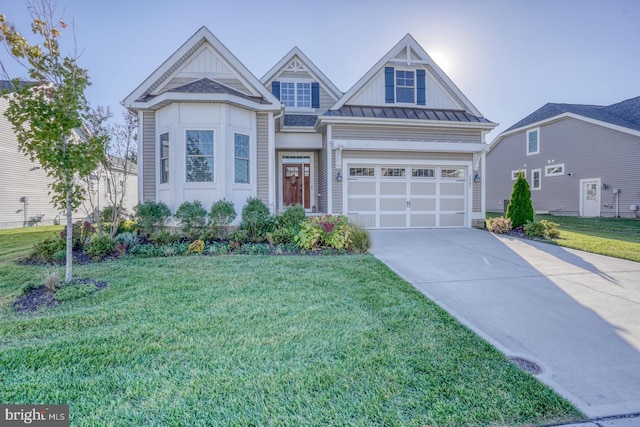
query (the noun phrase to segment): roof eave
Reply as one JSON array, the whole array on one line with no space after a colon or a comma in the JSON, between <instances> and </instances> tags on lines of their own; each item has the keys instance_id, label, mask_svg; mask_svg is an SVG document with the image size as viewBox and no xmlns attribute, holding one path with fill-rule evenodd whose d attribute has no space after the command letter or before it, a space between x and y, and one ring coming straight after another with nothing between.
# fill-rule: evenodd
<instances>
[{"instance_id":1,"label":"roof eave","mask_svg":"<svg viewBox=\"0 0 640 427\"><path fill-rule=\"evenodd\" d=\"M468 122L452 121L430 120L404 119L375 118L361 117L327 116L318 116L319 124L354 124L377 125L391 126L392 125L416 127L468 128L490 130L495 128L498 124L491 122Z\"/></svg>"},{"instance_id":2,"label":"roof eave","mask_svg":"<svg viewBox=\"0 0 640 427\"><path fill-rule=\"evenodd\" d=\"M169 104L177 102L216 103L225 103L234 105L254 111L273 112L277 112L281 111L281 106L272 104L261 104L236 95L225 93L191 93L165 92L147 101L135 101L126 107L136 110L157 110Z\"/></svg>"}]
</instances>

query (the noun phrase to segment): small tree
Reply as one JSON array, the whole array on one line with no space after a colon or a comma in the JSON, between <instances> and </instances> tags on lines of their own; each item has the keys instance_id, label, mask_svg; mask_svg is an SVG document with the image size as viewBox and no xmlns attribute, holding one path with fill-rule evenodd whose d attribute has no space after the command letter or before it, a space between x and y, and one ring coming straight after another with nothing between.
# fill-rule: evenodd
<instances>
[{"instance_id":1,"label":"small tree","mask_svg":"<svg viewBox=\"0 0 640 427\"><path fill-rule=\"evenodd\" d=\"M529 185L522 172L520 172L514 185L513 188L510 202L507 208L506 217L511 219L512 228L525 225L529 221L534 222L534 209L531 198L531 193Z\"/></svg>"},{"instance_id":2,"label":"small tree","mask_svg":"<svg viewBox=\"0 0 640 427\"><path fill-rule=\"evenodd\" d=\"M0 14L0 40L8 49L12 57L28 71L29 77L37 83L33 85L21 84L14 79L14 90L9 99L9 106L5 114L12 125L21 150L33 161L37 161L52 180L51 187L53 205L66 210L67 223L66 268L65 281L72 281L72 220L73 210L78 207L84 196L84 189L77 179L86 177L97 167L104 152L104 140L98 137L81 138L77 130L82 128L88 112L88 105L84 92L90 83L87 70L80 68L77 63L78 54L62 57L59 46L59 39L67 24L61 20L55 21L55 7L50 0L28 0L26 3L33 20L31 27L32 32L43 39L41 44L30 44L4 16Z\"/></svg>"}]
</instances>

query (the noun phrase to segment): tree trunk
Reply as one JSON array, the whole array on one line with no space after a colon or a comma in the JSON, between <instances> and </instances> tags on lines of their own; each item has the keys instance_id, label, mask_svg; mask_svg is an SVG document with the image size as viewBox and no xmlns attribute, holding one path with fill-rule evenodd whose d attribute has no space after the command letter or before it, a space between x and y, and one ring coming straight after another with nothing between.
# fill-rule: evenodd
<instances>
[{"instance_id":1,"label":"tree trunk","mask_svg":"<svg viewBox=\"0 0 640 427\"><path fill-rule=\"evenodd\" d=\"M66 203L66 221L67 225L66 242L66 261L65 282L69 283L72 279L73 247L73 227L72 218L71 195L71 190L67 188L65 199Z\"/></svg>"}]
</instances>

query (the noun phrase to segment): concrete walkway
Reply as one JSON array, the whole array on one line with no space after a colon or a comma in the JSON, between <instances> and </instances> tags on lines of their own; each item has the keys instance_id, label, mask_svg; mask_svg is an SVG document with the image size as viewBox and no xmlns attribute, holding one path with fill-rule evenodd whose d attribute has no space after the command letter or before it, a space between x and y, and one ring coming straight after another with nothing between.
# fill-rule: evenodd
<instances>
[{"instance_id":1,"label":"concrete walkway","mask_svg":"<svg viewBox=\"0 0 640 427\"><path fill-rule=\"evenodd\" d=\"M407 281L508 356L520 357L534 362L543 369L537 377L574 403L582 412L594 421L579 426L640 426L640 263L622 260L563 248L548 244L494 235L483 230L467 229L425 229L421 230L375 230L371 232L373 244L371 252Z\"/></svg>"}]
</instances>

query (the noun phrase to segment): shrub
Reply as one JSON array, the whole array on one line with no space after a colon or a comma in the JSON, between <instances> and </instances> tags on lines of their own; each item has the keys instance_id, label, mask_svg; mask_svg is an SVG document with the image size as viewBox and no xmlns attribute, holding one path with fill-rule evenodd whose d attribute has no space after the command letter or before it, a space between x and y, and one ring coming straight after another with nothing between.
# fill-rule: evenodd
<instances>
[{"instance_id":1,"label":"shrub","mask_svg":"<svg viewBox=\"0 0 640 427\"><path fill-rule=\"evenodd\" d=\"M257 242L264 239L267 232L272 231L274 223L267 207L261 199L255 198L248 198L247 202L242 211L242 221L239 228L247 231L249 240Z\"/></svg>"},{"instance_id":2,"label":"shrub","mask_svg":"<svg viewBox=\"0 0 640 427\"><path fill-rule=\"evenodd\" d=\"M203 240L194 240L188 247L188 252L189 254L194 253L198 253L198 254L203 252L205 247L205 244Z\"/></svg>"},{"instance_id":3,"label":"shrub","mask_svg":"<svg viewBox=\"0 0 640 427\"><path fill-rule=\"evenodd\" d=\"M512 227L517 227L526 224L527 221L534 222L534 210L531 198L531 193L529 185L522 172L521 171L513 187L510 203L507 208L506 217L511 219Z\"/></svg>"},{"instance_id":4,"label":"shrub","mask_svg":"<svg viewBox=\"0 0 640 427\"><path fill-rule=\"evenodd\" d=\"M206 251L207 253L211 255L226 254L230 252L231 250L230 244L225 242L212 242L208 247Z\"/></svg>"},{"instance_id":5,"label":"shrub","mask_svg":"<svg viewBox=\"0 0 640 427\"><path fill-rule=\"evenodd\" d=\"M32 256L35 256L39 260L47 262L54 261L54 258L57 253L61 252L64 254L63 259L66 257L65 248L66 248L66 244L65 240L59 237L53 237L44 240L33 245L33 251Z\"/></svg>"},{"instance_id":6,"label":"shrub","mask_svg":"<svg viewBox=\"0 0 640 427\"><path fill-rule=\"evenodd\" d=\"M523 228L526 235L532 237L537 237L547 239L557 238L559 235L558 224L550 221L544 220L539 221L541 222L532 222L530 221L525 224Z\"/></svg>"},{"instance_id":7,"label":"shrub","mask_svg":"<svg viewBox=\"0 0 640 427\"><path fill-rule=\"evenodd\" d=\"M54 298L58 301L67 301L84 297L89 295L93 293L98 289L96 285L91 283L85 283L81 284L75 284L66 286L58 290L55 294Z\"/></svg>"},{"instance_id":8,"label":"shrub","mask_svg":"<svg viewBox=\"0 0 640 427\"><path fill-rule=\"evenodd\" d=\"M352 250L358 253L367 253L371 246L371 239L370 235L367 230L357 225L353 224L349 224L350 233L349 234L350 239L348 249Z\"/></svg>"},{"instance_id":9,"label":"shrub","mask_svg":"<svg viewBox=\"0 0 640 427\"><path fill-rule=\"evenodd\" d=\"M154 245L137 245L130 249L130 254L135 256L142 257L155 257L164 255L164 251L162 247Z\"/></svg>"},{"instance_id":10,"label":"shrub","mask_svg":"<svg viewBox=\"0 0 640 427\"><path fill-rule=\"evenodd\" d=\"M107 234L97 235L92 238L87 246L86 251L87 254L93 257L100 258L111 256L115 250L116 246L116 241Z\"/></svg>"},{"instance_id":11,"label":"shrub","mask_svg":"<svg viewBox=\"0 0 640 427\"><path fill-rule=\"evenodd\" d=\"M315 249L321 247L340 249L348 247L350 235L350 229L347 217L342 215L336 216L328 215L324 215L320 217L311 217L306 219L301 225L301 230L295 238L295 242L303 249Z\"/></svg>"},{"instance_id":12,"label":"shrub","mask_svg":"<svg viewBox=\"0 0 640 427\"><path fill-rule=\"evenodd\" d=\"M243 244L249 240L249 234L247 230L239 229L234 231L228 235L228 241L231 243L235 243L239 245Z\"/></svg>"},{"instance_id":13,"label":"shrub","mask_svg":"<svg viewBox=\"0 0 640 427\"><path fill-rule=\"evenodd\" d=\"M301 227L299 225L298 227L282 228L278 228L272 232L267 232L266 237L269 243L273 245L283 244L290 243L294 242L295 237L299 232Z\"/></svg>"},{"instance_id":14,"label":"shrub","mask_svg":"<svg viewBox=\"0 0 640 427\"><path fill-rule=\"evenodd\" d=\"M164 228L166 222L171 215L171 212L168 206L162 202L156 202L148 200L134 207L134 215L140 228L141 228L146 235L151 234Z\"/></svg>"},{"instance_id":15,"label":"shrub","mask_svg":"<svg viewBox=\"0 0 640 427\"><path fill-rule=\"evenodd\" d=\"M209 215L210 222L213 228L224 238L227 234L229 225L236 219L237 215L233 202L222 199L215 202L212 206Z\"/></svg>"},{"instance_id":16,"label":"shrub","mask_svg":"<svg viewBox=\"0 0 640 427\"><path fill-rule=\"evenodd\" d=\"M46 289L53 292L54 291L59 287L61 283L61 279L60 274L57 270L50 270L52 271L48 271L45 277L44 282Z\"/></svg>"},{"instance_id":17,"label":"shrub","mask_svg":"<svg viewBox=\"0 0 640 427\"><path fill-rule=\"evenodd\" d=\"M130 232L134 232L136 229L136 225L137 225L135 221L129 219L125 219L119 223L117 233Z\"/></svg>"},{"instance_id":18,"label":"shrub","mask_svg":"<svg viewBox=\"0 0 640 427\"><path fill-rule=\"evenodd\" d=\"M176 233L166 229L162 229L155 232L148 237L148 240L153 242L159 245L168 245L173 244L181 240L181 236Z\"/></svg>"},{"instance_id":19,"label":"shrub","mask_svg":"<svg viewBox=\"0 0 640 427\"><path fill-rule=\"evenodd\" d=\"M207 211L199 200L196 200L192 202L184 201L177 210L174 216L179 222L185 235L190 239L195 239L199 238L206 227L207 223Z\"/></svg>"},{"instance_id":20,"label":"shrub","mask_svg":"<svg viewBox=\"0 0 640 427\"><path fill-rule=\"evenodd\" d=\"M509 232L512 228L511 220L509 218L500 217L494 218L489 222L488 226L488 230L493 233L499 234L503 234Z\"/></svg>"},{"instance_id":21,"label":"shrub","mask_svg":"<svg viewBox=\"0 0 640 427\"><path fill-rule=\"evenodd\" d=\"M89 239L91 235L96 233L96 228L91 222L87 221L80 221L75 222L72 226L72 246L73 250L82 250L82 249ZM66 225L60 234L61 238L66 241L67 226Z\"/></svg>"},{"instance_id":22,"label":"shrub","mask_svg":"<svg viewBox=\"0 0 640 427\"><path fill-rule=\"evenodd\" d=\"M240 249L240 253L244 254L253 255L269 255L271 252L271 248L269 244L263 243L247 243L242 245Z\"/></svg>"},{"instance_id":23,"label":"shrub","mask_svg":"<svg viewBox=\"0 0 640 427\"><path fill-rule=\"evenodd\" d=\"M111 223L114 218L113 217L114 206L105 206L100 214L100 221L104 223ZM127 215L127 211L124 208L120 210L120 211L117 219L122 220L124 220Z\"/></svg>"},{"instance_id":24,"label":"shrub","mask_svg":"<svg viewBox=\"0 0 640 427\"><path fill-rule=\"evenodd\" d=\"M278 215L276 218L276 228L296 228L299 230L301 223L306 219L306 213L303 207L299 204L294 206L290 206L285 209L282 214Z\"/></svg>"},{"instance_id":25,"label":"shrub","mask_svg":"<svg viewBox=\"0 0 640 427\"><path fill-rule=\"evenodd\" d=\"M123 232L117 235L116 235L115 239L116 243L124 245L124 249L128 250L130 249L139 243L139 238L135 232Z\"/></svg>"}]
</instances>

